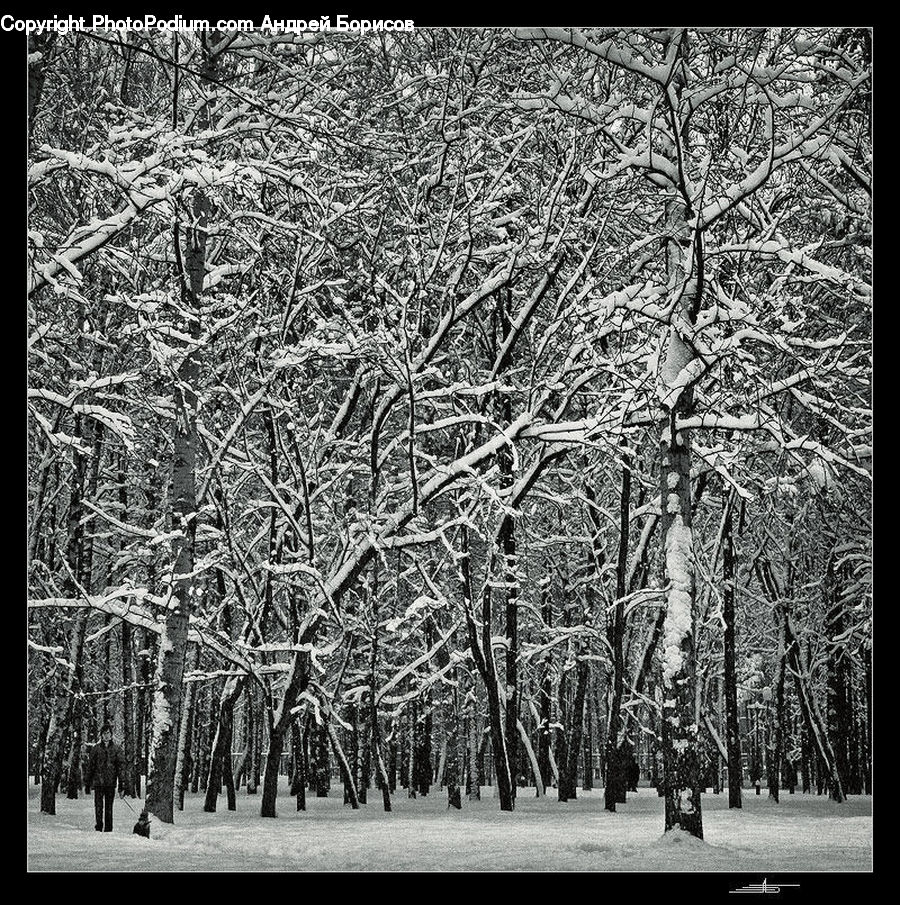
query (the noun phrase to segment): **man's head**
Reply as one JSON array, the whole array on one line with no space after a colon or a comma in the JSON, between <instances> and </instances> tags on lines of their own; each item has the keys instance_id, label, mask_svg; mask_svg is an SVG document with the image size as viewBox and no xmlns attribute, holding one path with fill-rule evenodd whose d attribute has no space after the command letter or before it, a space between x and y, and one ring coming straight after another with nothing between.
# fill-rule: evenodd
<instances>
[{"instance_id":1,"label":"man's head","mask_svg":"<svg viewBox=\"0 0 900 905\"><path fill-rule=\"evenodd\" d=\"M105 744L109 744L112 739L112 728L109 723L106 723L102 726L100 735L101 741Z\"/></svg>"}]
</instances>

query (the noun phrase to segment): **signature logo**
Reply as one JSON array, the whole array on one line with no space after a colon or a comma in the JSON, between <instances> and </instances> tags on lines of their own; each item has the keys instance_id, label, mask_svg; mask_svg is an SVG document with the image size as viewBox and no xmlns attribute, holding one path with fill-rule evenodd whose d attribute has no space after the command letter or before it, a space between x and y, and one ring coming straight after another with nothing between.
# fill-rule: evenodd
<instances>
[{"instance_id":1,"label":"signature logo","mask_svg":"<svg viewBox=\"0 0 900 905\"><path fill-rule=\"evenodd\" d=\"M764 878L761 884L755 884L729 891L733 894L777 894L781 892L783 888L790 887L794 887L799 888L799 884L782 883L778 884L768 884L766 879Z\"/></svg>"}]
</instances>

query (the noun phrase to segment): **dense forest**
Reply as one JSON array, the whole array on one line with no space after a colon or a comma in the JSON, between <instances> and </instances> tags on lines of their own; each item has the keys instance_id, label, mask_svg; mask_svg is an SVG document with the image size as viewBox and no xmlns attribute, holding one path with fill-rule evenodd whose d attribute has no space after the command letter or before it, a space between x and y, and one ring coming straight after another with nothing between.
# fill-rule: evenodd
<instances>
[{"instance_id":1,"label":"dense forest","mask_svg":"<svg viewBox=\"0 0 900 905\"><path fill-rule=\"evenodd\" d=\"M305 808L307 796L343 792L346 805L391 808L392 796L443 795L457 809L489 783L506 812L524 792L569 800L594 787L613 811L637 780L665 797L665 825L703 837L701 791L721 789L738 808L743 794L819 793L835 800L871 791L871 31L783 28L420 29L376 34L104 31L30 35L28 50L28 766L46 814L83 789L82 762L103 721L113 722L127 759L126 790L163 822L177 821L186 790L205 792L205 810L251 808L273 818L279 783Z\"/></svg>"}]
</instances>

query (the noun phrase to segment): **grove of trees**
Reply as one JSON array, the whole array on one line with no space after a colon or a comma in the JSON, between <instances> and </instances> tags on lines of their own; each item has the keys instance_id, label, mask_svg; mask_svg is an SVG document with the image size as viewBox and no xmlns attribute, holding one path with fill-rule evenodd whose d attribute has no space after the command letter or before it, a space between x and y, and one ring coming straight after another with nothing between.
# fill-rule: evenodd
<instances>
[{"instance_id":1,"label":"grove of trees","mask_svg":"<svg viewBox=\"0 0 900 905\"><path fill-rule=\"evenodd\" d=\"M104 719L114 722L129 764L128 786L161 821L175 821L186 790L205 790L205 810L248 806L235 795L244 786L269 818L287 782L299 808L337 781L349 805L445 790L454 808L490 781L502 810L513 810L524 784L565 801L596 784L611 811L626 798L631 758L665 798L665 824L703 837L701 792L727 778L730 805L740 808L742 784L844 796L871 792L871 32L865 28L430 29L369 33L79 32L29 37L28 408L29 766L49 815L59 793L78 796L82 758Z\"/></svg>"}]
</instances>

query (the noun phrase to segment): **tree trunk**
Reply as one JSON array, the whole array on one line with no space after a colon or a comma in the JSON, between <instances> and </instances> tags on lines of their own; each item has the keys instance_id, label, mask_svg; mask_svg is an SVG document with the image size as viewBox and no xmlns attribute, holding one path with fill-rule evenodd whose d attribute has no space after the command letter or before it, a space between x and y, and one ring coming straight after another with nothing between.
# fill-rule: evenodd
<instances>
[{"instance_id":1,"label":"tree trunk","mask_svg":"<svg viewBox=\"0 0 900 905\"><path fill-rule=\"evenodd\" d=\"M516 545L514 520L508 513L504 517L500 533L501 548L503 555L506 605L505 610L505 629L507 644L505 656L506 684L506 701L504 735L507 748L508 770L510 781L510 794L513 800L516 796L518 769L518 643L518 586L516 570ZM500 453L501 473L505 467L509 469L508 483L511 484L511 453L507 446ZM509 407L509 398L504 396L504 406ZM505 417L512 418L508 410Z\"/></svg>"},{"instance_id":2,"label":"tree trunk","mask_svg":"<svg viewBox=\"0 0 900 905\"><path fill-rule=\"evenodd\" d=\"M495 741L495 751L501 751L501 762L505 754L505 763L498 764L498 790L501 796L501 809L503 809L503 796L507 795L511 802L515 800L518 774L518 659L519 655L518 634L518 585L515 517L508 511L503 515L498 534L498 545L501 555L505 602L505 632L507 644L505 654L505 718L503 736ZM499 291L497 297L501 346L508 342L512 329L510 304L512 296L511 288L505 292ZM497 458L501 488L509 490L513 483L513 455L510 445L505 445L499 450ZM496 402L501 425L509 425L512 420L512 404L509 394L503 394ZM501 784L499 773L502 769L505 774ZM485 592L489 593L490 575ZM497 749L497 742L501 742L501 749Z\"/></svg>"},{"instance_id":3,"label":"tree trunk","mask_svg":"<svg viewBox=\"0 0 900 905\"><path fill-rule=\"evenodd\" d=\"M327 726L323 723L317 725L315 730L316 746L316 797L321 798L327 797L330 787L330 766L328 750L328 733Z\"/></svg>"},{"instance_id":4,"label":"tree trunk","mask_svg":"<svg viewBox=\"0 0 900 905\"><path fill-rule=\"evenodd\" d=\"M541 664L541 678L539 695L538 762L543 783L546 789L552 785L553 779L550 764L550 756L552 736L551 724L552 704L552 676L553 664L551 650L543 654L543 660ZM551 595L544 589L542 608L542 618L545 628L551 628L553 619Z\"/></svg>"},{"instance_id":5,"label":"tree trunk","mask_svg":"<svg viewBox=\"0 0 900 905\"><path fill-rule=\"evenodd\" d=\"M504 708L501 701L498 675L493 650L492 629L491 582L487 581L482 595L481 632L480 641L472 613L472 589L469 556L468 532L464 525L462 532L462 555L460 559L460 573L470 648L485 687L488 705L488 716L494 763L497 777L497 791L501 811L511 811L515 808L504 729Z\"/></svg>"},{"instance_id":6,"label":"tree trunk","mask_svg":"<svg viewBox=\"0 0 900 905\"><path fill-rule=\"evenodd\" d=\"M120 646L122 683L124 688L122 703L123 727L123 753L125 764L123 783L124 794L134 799L136 791L134 771L135 755L134 709L135 701L133 649L131 625L124 619L121 624Z\"/></svg>"},{"instance_id":7,"label":"tree trunk","mask_svg":"<svg viewBox=\"0 0 900 905\"><path fill-rule=\"evenodd\" d=\"M363 727L357 738L358 782L357 788L360 802L367 803L367 794L371 777L371 745L370 716L366 716L365 710L360 716L360 722Z\"/></svg>"},{"instance_id":8,"label":"tree trunk","mask_svg":"<svg viewBox=\"0 0 900 905\"><path fill-rule=\"evenodd\" d=\"M609 704L609 724L607 740L607 777L604 793L605 810L615 811L617 802L626 802L626 764L622 763L620 756L621 710L624 687L624 599L627 592L626 578L629 529L631 471L629 457L623 454L623 463L620 500L619 540L616 573L616 601L613 619L607 621L607 637L612 654L613 675L612 692ZM596 571L603 563L598 541L600 526L598 514L592 508L591 513L595 532L593 542L592 568ZM588 498L593 501L593 494Z\"/></svg>"},{"instance_id":9,"label":"tree trunk","mask_svg":"<svg viewBox=\"0 0 900 905\"><path fill-rule=\"evenodd\" d=\"M247 681L245 677L230 676L226 681L221 692L218 715L210 760L209 778L207 784L204 806L204 811L212 813L216 812L218 795L224 778L227 788L229 775L231 775L228 810L235 810L231 803L234 793L234 781L231 769L231 745L233 730L233 712L235 703L239 698Z\"/></svg>"},{"instance_id":10,"label":"tree trunk","mask_svg":"<svg viewBox=\"0 0 900 905\"><path fill-rule=\"evenodd\" d=\"M345 735L345 742L349 751L349 774L353 781L354 788L357 792L358 800L365 803L365 799L359 797L359 740L358 711L356 703L350 703L346 709L346 718L351 727ZM344 804L350 803L350 784L345 778L344 787Z\"/></svg>"},{"instance_id":11,"label":"tree trunk","mask_svg":"<svg viewBox=\"0 0 900 905\"><path fill-rule=\"evenodd\" d=\"M420 748L417 738L418 721L417 716L417 703L413 700L407 710L407 723L408 727L407 736L407 761L406 784L408 798L413 799L417 797L417 770L416 763Z\"/></svg>"},{"instance_id":12,"label":"tree trunk","mask_svg":"<svg viewBox=\"0 0 900 905\"><path fill-rule=\"evenodd\" d=\"M426 700L423 704L425 711L424 715L419 719L419 725L416 737L418 748L415 759L416 767L416 784L417 792L423 796L427 796L430 790L432 771L432 733L433 723L430 702Z\"/></svg>"},{"instance_id":13,"label":"tree trunk","mask_svg":"<svg viewBox=\"0 0 900 905\"><path fill-rule=\"evenodd\" d=\"M559 766L557 782L558 802L567 802L570 796L570 786L567 768L568 760L568 734L566 728L568 724L567 713L568 680L569 672L563 667L559 681L557 692L557 714L555 722L558 724L555 734L556 741L555 750L556 759ZM564 608L563 625L567 628L569 622L566 609Z\"/></svg>"},{"instance_id":14,"label":"tree trunk","mask_svg":"<svg viewBox=\"0 0 900 905\"><path fill-rule=\"evenodd\" d=\"M194 702L200 690L193 683L189 683L185 689L189 694L189 707L183 704L182 711L182 718L179 724L179 743L181 735L181 726L185 725L189 733L186 739L187 756L186 761L185 790L189 790L195 795L200 789L200 774L201 770L200 753L203 742L203 723L202 718L199 714L199 707L195 706ZM176 792L181 784L181 768L176 760Z\"/></svg>"},{"instance_id":15,"label":"tree trunk","mask_svg":"<svg viewBox=\"0 0 900 905\"><path fill-rule=\"evenodd\" d=\"M260 813L262 817L277 817L276 807L278 776L285 737L293 721L287 717L293 709L299 696L307 687L309 676L309 653L305 651L295 655L301 661L301 668L292 670L290 679L277 712L269 711L269 746L266 758L263 782L263 790ZM321 767L320 757L327 763L328 738L326 727L320 727L316 733L318 749L316 761L317 767Z\"/></svg>"},{"instance_id":16,"label":"tree trunk","mask_svg":"<svg viewBox=\"0 0 900 905\"><path fill-rule=\"evenodd\" d=\"M369 676L369 716L370 726L367 738L370 742L371 753L374 758L377 781L376 785L381 789L383 809L386 813L392 810L389 779L382 755L382 750L378 712L377 687L379 600L379 564L377 556L372 562L372 595L373 630ZM364 765L364 780L367 786L369 782L369 766L367 761ZM369 500L374 506L374 499Z\"/></svg>"},{"instance_id":17,"label":"tree trunk","mask_svg":"<svg viewBox=\"0 0 900 905\"><path fill-rule=\"evenodd\" d=\"M480 780L478 763L479 749L479 736L476 709L476 699L474 686L468 692L465 704L466 711L468 755L467 759L468 765L467 794L470 801L480 800Z\"/></svg>"},{"instance_id":18,"label":"tree trunk","mask_svg":"<svg viewBox=\"0 0 900 905\"><path fill-rule=\"evenodd\" d=\"M83 706L81 697L76 697L72 710L71 725L66 788L66 798L71 799L78 799L80 786L82 781L81 774L82 741L83 721ZM83 684L83 677L79 675L78 682L79 686Z\"/></svg>"},{"instance_id":19,"label":"tree trunk","mask_svg":"<svg viewBox=\"0 0 900 905\"><path fill-rule=\"evenodd\" d=\"M330 720L327 725L327 733L335 756L338 762L347 795L352 809L359 809L359 800L357 794L356 786L347 757L341 746L336 732Z\"/></svg>"},{"instance_id":20,"label":"tree trunk","mask_svg":"<svg viewBox=\"0 0 900 905\"><path fill-rule=\"evenodd\" d=\"M191 740L194 728L195 702L198 691L198 686L196 682L188 682L184 697L184 701L179 726L175 773L177 784L177 794L178 810L183 810L184 804L184 794L190 783L195 758L199 753L195 744L192 749ZM200 653L199 648L196 644L192 649L190 654L191 662L190 667L192 671L198 668Z\"/></svg>"},{"instance_id":21,"label":"tree trunk","mask_svg":"<svg viewBox=\"0 0 900 905\"><path fill-rule=\"evenodd\" d=\"M849 740L852 717L848 699L848 662L843 644L838 640L844 633L846 626L844 608L833 567L833 557L829 556L823 588L827 610L825 620L825 630L830 643L827 668L827 731L834 753L834 766L840 781L841 789L849 789Z\"/></svg>"},{"instance_id":22,"label":"tree trunk","mask_svg":"<svg viewBox=\"0 0 900 905\"><path fill-rule=\"evenodd\" d=\"M828 780L829 793L833 800L840 802L844 800L843 790L835 763L834 753L828 737L825 725L818 711L808 683L808 671L804 666L800 654L800 646L792 627L790 616L785 613L785 627L787 647L787 661L795 680L795 687L800 704L803 717L817 756L816 772L819 794Z\"/></svg>"},{"instance_id":23,"label":"tree trunk","mask_svg":"<svg viewBox=\"0 0 900 905\"><path fill-rule=\"evenodd\" d=\"M586 707L584 715L585 733L583 749L583 776L582 787L584 791L591 791L593 788L593 748L592 715L593 711L591 707Z\"/></svg>"},{"instance_id":24,"label":"tree trunk","mask_svg":"<svg viewBox=\"0 0 900 905\"><path fill-rule=\"evenodd\" d=\"M197 506L195 481L199 440L197 429L197 389L200 372L198 350L190 349L179 367L175 390L171 519L173 530L180 532L173 542L174 574L172 578L172 599L166 611L158 657L156 686L153 697L153 726L148 768L146 809L164 823L173 823L179 722L182 703L182 687L189 620L192 614L198 584L193 576ZM194 222L188 231L188 240L184 258L187 282L182 275L182 303L188 308L199 311L205 271L207 231L210 206L205 194L199 190L194 193L192 206ZM199 318L191 318L189 330L193 341L200 338ZM180 240L176 229L176 253L181 256ZM206 59L205 68L211 68L211 61Z\"/></svg>"},{"instance_id":25,"label":"tree trunk","mask_svg":"<svg viewBox=\"0 0 900 905\"><path fill-rule=\"evenodd\" d=\"M389 733L390 740L388 744L388 786L391 793L396 792L397 784L398 758L398 748L393 728Z\"/></svg>"},{"instance_id":26,"label":"tree trunk","mask_svg":"<svg viewBox=\"0 0 900 905\"><path fill-rule=\"evenodd\" d=\"M801 743L801 752L802 790L805 794L811 791L812 774L814 757L809 738L809 733L805 723L801 723L800 733Z\"/></svg>"},{"instance_id":27,"label":"tree trunk","mask_svg":"<svg viewBox=\"0 0 900 905\"><path fill-rule=\"evenodd\" d=\"M723 524L723 597L724 645L723 676L724 688L729 800L729 808L742 808L742 762L737 695L736 643L735 634L735 552L733 536L733 508L736 495L732 492L726 500Z\"/></svg>"},{"instance_id":28,"label":"tree trunk","mask_svg":"<svg viewBox=\"0 0 900 905\"><path fill-rule=\"evenodd\" d=\"M460 721L458 697L459 679L458 670L453 669L454 685L444 690L441 710L445 735L444 751L446 751L444 769L448 794L448 806L461 810L460 771L460 758L459 754L460 734L459 727ZM437 666L442 670L447 669L451 661L447 643L439 648L436 657ZM440 786L443 778L440 770L437 781ZM432 643L437 640L431 631Z\"/></svg>"},{"instance_id":29,"label":"tree trunk","mask_svg":"<svg viewBox=\"0 0 900 905\"><path fill-rule=\"evenodd\" d=\"M305 729L302 724L297 729L298 734L297 761L295 768L294 786L293 790L296 802L296 808L297 812L306 810L306 797L308 773L308 724Z\"/></svg>"},{"instance_id":30,"label":"tree trunk","mask_svg":"<svg viewBox=\"0 0 900 905\"><path fill-rule=\"evenodd\" d=\"M568 795L571 799L577 799L577 766L582 747L585 697L589 673L588 662L584 660L579 660L576 670L576 686L571 717L571 735L568 747L568 758L565 764L566 780Z\"/></svg>"},{"instance_id":31,"label":"tree trunk","mask_svg":"<svg viewBox=\"0 0 900 905\"><path fill-rule=\"evenodd\" d=\"M73 618L68 647L69 675L65 679L53 705L44 756L41 792L41 812L55 815L55 796L61 779L65 749L64 744L72 723L75 701L81 689L82 660L88 613L79 609ZM80 596L79 586L84 583L84 528L82 522L87 465L86 456L73 450L73 467L68 518L68 541L66 551L67 574L64 585L67 595L74 597ZM74 433L76 437L82 436L82 417L76 415Z\"/></svg>"},{"instance_id":32,"label":"tree trunk","mask_svg":"<svg viewBox=\"0 0 900 905\"><path fill-rule=\"evenodd\" d=\"M666 593L666 614L663 627L662 712L662 733L665 792L665 831L678 827L699 838L703 837L702 825L698 728L694 713L696 681L695 670L695 591L690 476L691 458L689 433L678 429L677 420L690 415L693 409L691 389L685 388L670 407L668 420L661 433L660 450L661 529L664 554L663 562ZM668 353L664 371L672 381L691 357L675 325L670 332ZM692 293L686 287L682 304L693 305ZM683 211L674 223L683 222Z\"/></svg>"},{"instance_id":33,"label":"tree trunk","mask_svg":"<svg viewBox=\"0 0 900 905\"><path fill-rule=\"evenodd\" d=\"M776 625L778 633L778 649L774 698L772 704L769 737L767 784L769 798L777 803L779 799L782 765L784 758L784 724L785 649L784 632L784 621L780 605L776 605L775 610Z\"/></svg>"},{"instance_id":34,"label":"tree trunk","mask_svg":"<svg viewBox=\"0 0 900 905\"><path fill-rule=\"evenodd\" d=\"M244 768L246 787L246 794L251 795L256 794L259 782L259 747L257 735L257 726L258 718L253 685L248 683L246 686L245 721L247 741L246 745L247 751Z\"/></svg>"},{"instance_id":35,"label":"tree trunk","mask_svg":"<svg viewBox=\"0 0 900 905\"><path fill-rule=\"evenodd\" d=\"M140 628L138 634L140 650L139 655L139 687L136 695L134 776L136 797L142 797L142 784L147 773L149 750L149 735L148 714L151 704L151 681L153 672L151 647L154 646L153 635L148 629Z\"/></svg>"},{"instance_id":36,"label":"tree trunk","mask_svg":"<svg viewBox=\"0 0 900 905\"><path fill-rule=\"evenodd\" d=\"M864 738L866 754L864 772L864 790L866 795L872 795L872 681L871 646L866 646L864 650L864 662L865 670L864 674L866 705L866 714Z\"/></svg>"}]
</instances>

